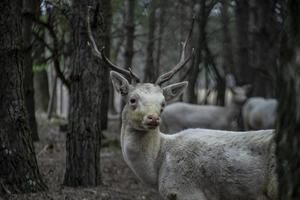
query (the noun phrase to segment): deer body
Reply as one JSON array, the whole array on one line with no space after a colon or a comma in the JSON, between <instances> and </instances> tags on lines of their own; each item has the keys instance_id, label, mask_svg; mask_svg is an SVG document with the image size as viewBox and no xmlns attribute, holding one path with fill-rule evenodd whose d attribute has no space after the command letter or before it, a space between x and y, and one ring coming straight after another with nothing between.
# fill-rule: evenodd
<instances>
[{"instance_id":1,"label":"deer body","mask_svg":"<svg viewBox=\"0 0 300 200\"><path fill-rule=\"evenodd\" d=\"M199 105L191 104L180 102L174 103L166 107L162 115L162 130L168 133L175 133L182 130L189 128L203 128L221 130L235 130L235 125L234 123L238 116L241 108L241 104L234 102L231 104L224 107L220 106L210 105Z\"/></svg>"},{"instance_id":2,"label":"deer body","mask_svg":"<svg viewBox=\"0 0 300 200\"><path fill-rule=\"evenodd\" d=\"M277 112L276 114L277 108L277 100L273 99L267 99L259 97L253 97L249 99L248 100L243 107L242 111L244 126L246 130L257 130L274 128Z\"/></svg>"},{"instance_id":3,"label":"deer body","mask_svg":"<svg viewBox=\"0 0 300 200\"><path fill-rule=\"evenodd\" d=\"M237 119L239 116L243 105L247 98L246 93L250 86L246 85L241 87L232 88L233 96L232 101L230 104L223 107L222 106L208 105L198 105L179 102L167 106L162 114L162 131L169 133L175 133L188 128L203 128L221 130L237 130Z\"/></svg>"},{"instance_id":4,"label":"deer body","mask_svg":"<svg viewBox=\"0 0 300 200\"><path fill-rule=\"evenodd\" d=\"M173 135L166 135L160 132L158 128L154 130L144 131L135 130L125 121L122 126L121 139L122 151L126 162L138 177L146 184L159 191L162 196L166 199L207 200L227 200L237 199L241 200L262 199L275 199L276 183L274 171L275 171L275 160L272 146L273 130L245 132L233 132L202 129L189 129Z\"/></svg>"}]
</instances>

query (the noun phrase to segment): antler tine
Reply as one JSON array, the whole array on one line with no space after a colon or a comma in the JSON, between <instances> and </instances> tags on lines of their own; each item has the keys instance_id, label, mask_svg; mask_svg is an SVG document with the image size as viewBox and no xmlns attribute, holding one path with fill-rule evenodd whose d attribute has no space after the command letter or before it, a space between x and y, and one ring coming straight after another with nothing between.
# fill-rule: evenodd
<instances>
[{"instance_id":1,"label":"antler tine","mask_svg":"<svg viewBox=\"0 0 300 200\"><path fill-rule=\"evenodd\" d=\"M194 49L192 49L192 53L186 58L185 57L185 52L187 47L187 43L188 43L191 37L193 30L194 25L195 17L193 17L191 25L191 28L189 32L188 36L184 42L182 43L182 47L180 60L178 64L170 71L159 76L155 84L160 85L161 85L172 78L178 71L180 71L191 58L194 54Z\"/></svg>"},{"instance_id":2,"label":"antler tine","mask_svg":"<svg viewBox=\"0 0 300 200\"><path fill-rule=\"evenodd\" d=\"M131 82L136 83L140 82L140 80L138 76L130 70L130 71L124 69L112 63L105 55L104 50L105 48L103 47L99 50L92 34L90 23L90 17L89 15L90 7L88 7L87 18L87 29L90 42L93 54L97 57L104 61L105 64L112 70L116 71L126 76L127 79Z\"/></svg>"}]
</instances>

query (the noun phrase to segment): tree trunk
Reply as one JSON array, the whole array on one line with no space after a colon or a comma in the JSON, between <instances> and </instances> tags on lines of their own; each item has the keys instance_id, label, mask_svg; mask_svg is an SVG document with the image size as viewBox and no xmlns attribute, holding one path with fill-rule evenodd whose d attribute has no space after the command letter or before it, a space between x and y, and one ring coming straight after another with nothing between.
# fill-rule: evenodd
<instances>
[{"instance_id":1,"label":"tree trunk","mask_svg":"<svg viewBox=\"0 0 300 200\"><path fill-rule=\"evenodd\" d=\"M135 23L135 7L136 1L134 0L126 0L125 3L125 44L124 61L124 65L126 69L132 68L132 62L134 54L134 40L135 26L134 21ZM122 112L123 108L125 105L124 101L121 101L121 110ZM122 116L120 114L120 123L121 121ZM121 127L121 122L120 125Z\"/></svg>"},{"instance_id":2,"label":"tree trunk","mask_svg":"<svg viewBox=\"0 0 300 200\"><path fill-rule=\"evenodd\" d=\"M198 102L197 93L197 83L199 72L200 72L199 67L202 61L202 53L206 36L206 31L207 19L208 15L207 14L205 0L201 0L200 3L200 7L199 20L197 20L198 30L199 32L197 40L196 53L195 58L191 63L192 67L191 72L188 79L189 83L187 93L187 101L190 103L197 104Z\"/></svg>"},{"instance_id":3,"label":"tree trunk","mask_svg":"<svg viewBox=\"0 0 300 200\"><path fill-rule=\"evenodd\" d=\"M152 0L150 3L150 8L148 22L148 37L147 41L146 58L146 63L144 71L144 82L155 82L155 81L158 76L158 68L155 64L154 66L154 52L155 40L156 20L156 16L157 0Z\"/></svg>"},{"instance_id":4,"label":"tree trunk","mask_svg":"<svg viewBox=\"0 0 300 200\"><path fill-rule=\"evenodd\" d=\"M100 184L100 162L101 118L101 102L103 98L103 89L106 73L105 67L103 62L93 56L90 46L88 44L88 39L86 19L87 17L87 6L91 6L92 9L90 13L91 19L91 27L94 32L95 39L99 47L103 46L106 42L98 36L105 31L106 25L102 23L103 15L101 6L102 0L92 1L90 5L84 0L74 0L72 6L73 13L77 13L72 18L73 35L72 42L73 40L74 50L71 57L71 73L70 102L69 125L66 141L66 149L67 153L66 162L66 169L64 181L64 185L71 186L92 186Z\"/></svg>"},{"instance_id":5,"label":"tree trunk","mask_svg":"<svg viewBox=\"0 0 300 200\"><path fill-rule=\"evenodd\" d=\"M49 101L50 96L49 91L49 86L47 73L45 69L40 70L42 71L38 71L34 73L34 80L35 100L35 104L37 111L47 112L47 109Z\"/></svg>"},{"instance_id":6,"label":"tree trunk","mask_svg":"<svg viewBox=\"0 0 300 200\"><path fill-rule=\"evenodd\" d=\"M111 0L100 0L100 13L103 13L103 18L104 20L102 26L103 31L104 29L104 34L102 38L101 36L101 41L103 41L103 45L105 46L105 54L109 59L110 55L111 37L110 37L112 18ZM109 88L112 83L111 82L109 78L109 71L108 67L104 68L102 84L102 91L101 112L101 130L106 130L108 125L108 120L109 102L110 90Z\"/></svg>"},{"instance_id":7,"label":"tree trunk","mask_svg":"<svg viewBox=\"0 0 300 200\"><path fill-rule=\"evenodd\" d=\"M276 1L272 0L253 0L253 23L254 27L253 34L253 53L252 64L255 74L253 84L252 96L274 97L274 89L275 77L274 77L276 66L276 61L278 57L279 49L279 44L278 39L279 33L277 20L275 15Z\"/></svg>"},{"instance_id":8,"label":"tree trunk","mask_svg":"<svg viewBox=\"0 0 300 200\"><path fill-rule=\"evenodd\" d=\"M58 78L55 74L53 78L53 80L54 78L52 87L51 96L48 104L47 113L47 118L50 119L52 118L52 113L56 104L55 103L56 98L57 82L57 78Z\"/></svg>"},{"instance_id":9,"label":"tree trunk","mask_svg":"<svg viewBox=\"0 0 300 200\"><path fill-rule=\"evenodd\" d=\"M279 105L278 108L277 135L276 139L277 147L276 151L277 157L277 169L279 180L279 199L286 200L296 200L300 199L300 188L299 190L300 182L300 172L299 168L300 164L300 103L300 55L300 23L299 18L300 2L297 0L287 0L287 17L285 26L286 30L282 39L281 56L281 66L279 70L278 92Z\"/></svg>"},{"instance_id":10,"label":"tree trunk","mask_svg":"<svg viewBox=\"0 0 300 200\"><path fill-rule=\"evenodd\" d=\"M236 50L235 73L236 80L238 85L252 84L253 82L253 69L251 68L250 61L250 45L249 26L250 16L249 12L250 7L249 4L249 0L236 0L235 12L236 24L236 41L237 45Z\"/></svg>"},{"instance_id":11,"label":"tree trunk","mask_svg":"<svg viewBox=\"0 0 300 200\"><path fill-rule=\"evenodd\" d=\"M32 48L32 17L34 17L35 5L34 1L32 0L23 0L22 3L22 13L23 17L22 24L22 32L24 40L22 41L24 41L23 46L24 44L24 61L23 59L24 65L24 88L25 106L28 115L29 123L32 135L32 139L37 142L39 139L36 120L35 115L34 89L33 84L33 71Z\"/></svg>"},{"instance_id":12,"label":"tree trunk","mask_svg":"<svg viewBox=\"0 0 300 200\"><path fill-rule=\"evenodd\" d=\"M124 61L125 65L124 65L126 69L131 68L132 68L132 61L134 53L134 38L135 26L134 22L135 8L136 1L134 0L127 0L125 1L125 5L126 13L125 11L126 16L125 21L125 44Z\"/></svg>"},{"instance_id":13,"label":"tree trunk","mask_svg":"<svg viewBox=\"0 0 300 200\"><path fill-rule=\"evenodd\" d=\"M0 33L1 37L0 56L0 118L0 178L0 196L7 194L14 193L33 192L45 190L46 186L43 181L39 172L34 152L34 147L32 141L31 134L24 104L23 78L24 74L23 56L23 48L21 6L20 2L15 0L3 0L0 5Z\"/></svg>"},{"instance_id":14,"label":"tree trunk","mask_svg":"<svg viewBox=\"0 0 300 200\"><path fill-rule=\"evenodd\" d=\"M222 49L223 47L222 54L222 71L223 69L222 77L219 77L219 80L217 86L217 105L225 106L225 98L226 86L225 77L229 74L233 73L233 65L234 67L233 60L232 45L231 36L229 28L229 20L230 22L228 11L229 4L229 0L221 0L222 7L221 8L221 20L222 26L223 40L223 44Z\"/></svg>"},{"instance_id":15,"label":"tree trunk","mask_svg":"<svg viewBox=\"0 0 300 200\"><path fill-rule=\"evenodd\" d=\"M230 29L229 30L230 20L228 11L229 3L230 3L229 0L222 0L221 3L222 3L221 12L222 29L223 39L222 37L223 41L222 60L223 60L222 64L222 68L224 71L224 78L227 74L232 73L233 73L233 65L234 67L233 59L233 55L232 48L233 50L232 43Z\"/></svg>"},{"instance_id":16,"label":"tree trunk","mask_svg":"<svg viewBox=\"0 0 300 200\"><path fill-rule=\"evenodd\" d=\"M158 37L157 47L156 60L155 64L158 69L158 73L161 73L159 72L160 66L160 61L162 50L164 35L164 31L166 26L165 22L166 14L166 9L168 5L168 0L164 0L159 2L160 13L159 14Z\"/></svg>"}]
</instances>

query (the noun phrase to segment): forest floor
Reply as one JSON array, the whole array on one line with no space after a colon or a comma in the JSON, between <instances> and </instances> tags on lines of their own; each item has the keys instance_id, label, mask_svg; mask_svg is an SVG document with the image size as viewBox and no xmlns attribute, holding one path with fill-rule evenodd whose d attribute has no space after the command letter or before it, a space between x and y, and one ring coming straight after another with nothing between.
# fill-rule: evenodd
<instances>
[{"instance_id":1,"label":"forest floor","mask_svg":"<svg viewBox=\"0 0 300 200\"><path fill-rule=\"evenodd\" d=\"M109 138L105 145L106 147L101 149L101 167L102 183L99 187L79 188L73 188L62 186L64 176L65 164L65 158L66 154L65 149L65 133L60 130L61 120L52 120L51 122L47 120L42 115L38 118L40 142L35 143L36 154L40 172L48 187L48 191L21 195L14 195L4 198L6 200L97 200L160 200L158 193L150 189L145 185L139 181L123 160L122 154L119 146L118 135L118 127L117 120L110 120L109 128L105 135Z\"/></svg>"}]
</instances>

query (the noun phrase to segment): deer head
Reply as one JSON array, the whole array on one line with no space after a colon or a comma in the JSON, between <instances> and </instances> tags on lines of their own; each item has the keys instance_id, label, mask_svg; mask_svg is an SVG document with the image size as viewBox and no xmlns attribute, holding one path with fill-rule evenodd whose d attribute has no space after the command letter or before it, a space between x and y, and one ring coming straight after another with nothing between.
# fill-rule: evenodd
<instances>
[{"instance_id":1,"label":"deer head","mask_svg":"<svg viewBox=\"0 0 300 200\"><path fill-rule=\"evenodd\" d=\"M187 87L188 83L186 82L175 83L165 87L162 87L156 84L146 83L130 84L124 76L117 72L111 71L110 75L115 89L122 95L126 102L123 112L123 124L125 120L132 127L137 130L154 129L158 127L160 123L160 116L164 108L166 101L171 100L179 96L184 90Z\"/></svg>"},{"instance_id":2,"label":"deer head","mask_svg":"<svg viewBox=\"0 0 300 200\"><path fill-rule=\"evenodd\" d=\"M234 103L242 105L245 103L248 97L249 92L252 86L248 84L246 85L245 85L237 87L230 88L233 95L232 100Z\"/></svg>"},{"instance_id":3,"label":"deer head","mask_svg":"<svg viewBox=\"0 0 300 200\"><path fill-rule=\"evenodd\" d=\"M99 50L94 40L90 26L89 14L87 19L88 29L88 34L93 53L97 57L104 61L107 67L111 68L110 76L114 87L122 96L126 103L123 112L123 116L122 120L130 124L133 129L141 130L156 129L160 123L160 116L165 106L165 102L174 99L182 94L188 84L186 81L177 83L162 87L162 84L171 79L176 73L182 69L192 56L194 51L187 57L185 55L186 47L192 33L194 20L193 19L191 29L187 38L183 44L182 42L182 49L180 61L172 70L158 77L157 81L154 83L142 83L137 75L130 70L132 69L127 70L112 63L104 54L104 48Z\"/></svg>"}]
</instances>

